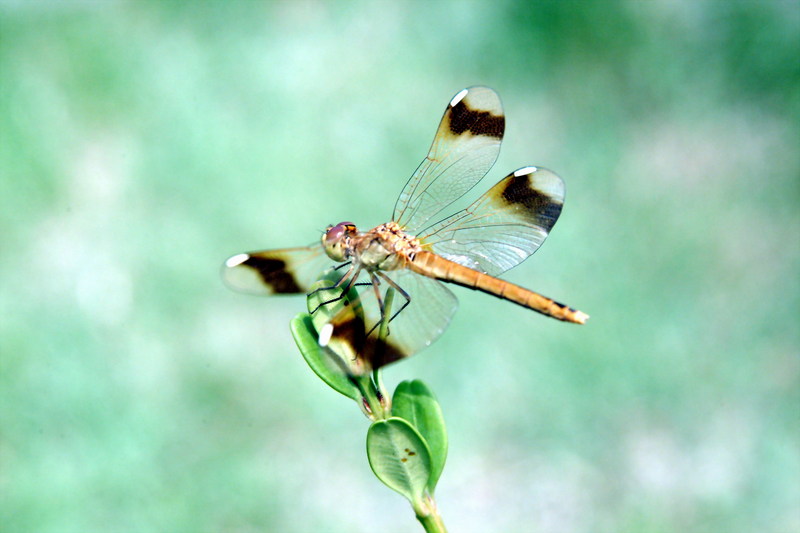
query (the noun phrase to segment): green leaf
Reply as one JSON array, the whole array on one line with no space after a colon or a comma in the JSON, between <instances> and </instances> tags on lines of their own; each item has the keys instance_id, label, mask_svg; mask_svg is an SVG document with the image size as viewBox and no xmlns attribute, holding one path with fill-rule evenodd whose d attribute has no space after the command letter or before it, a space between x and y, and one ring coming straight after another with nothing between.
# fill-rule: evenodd
<instances>
[{"instance_id":1,"label":"green leaf","mask_svg":"<svg viewBox=\"0 0 800 533\"><path fill-rule=\"evenodd\" d=\"M408 499L416 509L423 505L423 495L430 479L431 469L430 455L427 444L419 434L407 421L400 418L392 417L385 420L376 421L370 426L367 436L367 451L370 467L378 478L385 484Z\"/></svg>"},{"instance_id":2,"label":"green leaf","mask_svg":"<svg viewBox=\"0 0 800 533\"><path fill-rule=\"evenodd\" d=\"M392 415L406 420L416 429L426 442L431 454L431 474L428 486L429 491L433 493L446 461L448 445L446 429L441 408L432 391L420 380L402 381L395 390L392 402Z\"/></svg>"},{"instance_id":3,"label":"green leaf","mask_svg":"<svg viewBox=\"0 0 800 533\"><path fill-rule=\"evenodd\" d=\"M293 337L306 362L316 375L332 388L338 392L354 400L360 404L362 396L359 390L332 359L332 355L325 349L319 346L317 334L311 316L305 313L299 313L291 322L290 326Z\"/></svg>"}]
</instances>

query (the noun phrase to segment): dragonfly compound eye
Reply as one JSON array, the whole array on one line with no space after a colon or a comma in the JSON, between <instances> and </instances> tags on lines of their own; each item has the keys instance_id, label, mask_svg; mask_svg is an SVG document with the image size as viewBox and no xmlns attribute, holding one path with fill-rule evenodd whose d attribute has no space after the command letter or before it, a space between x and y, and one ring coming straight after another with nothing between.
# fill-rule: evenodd
<instances>
[{"instance_id":1,"label":"dragonfly compound eye","mask_svg":"<svg viewBox=\"0 0 800 533\"><path fill-rule=\"evenodd\" d=\"M328 256L337 261L343 261L345 258L345 244L344 237L348 234L355 233L356 229L354 224L350 222L342 222L328 228L322 239L325 250Z\"/></svg>"},{"instance_id":2,"label":"dragonfly compound eye","mask_svg":"<svg viewBox=\"0 0 800 533\"><path fill-rule=\"evenodd\" d=\"M326 245L330 245L335 244L341 241L346 233L355 233L355 225L350 222L342 222L340 223L329 227L325 233L324 240Z\"/></svg>"}]
</instances>

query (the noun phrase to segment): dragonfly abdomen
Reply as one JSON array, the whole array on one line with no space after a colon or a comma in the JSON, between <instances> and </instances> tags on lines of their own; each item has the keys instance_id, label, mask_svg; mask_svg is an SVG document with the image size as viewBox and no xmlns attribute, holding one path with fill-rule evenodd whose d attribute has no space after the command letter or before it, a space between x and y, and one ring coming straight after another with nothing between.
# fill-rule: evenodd
<instances>
[{"instance_id":1,"label":"dragonfly abdomen","mask_svg":"<svg viewBox=\"0 0 800 533\"><path fill-rule=\"evenodd\" d=\"M490 294L559 320L576 323L584 324L589 317L584 313L530 290L459 264L427 251L422 251L417 253L408 266L411 270L423 275Z\"/></svg>"}]
</instances>

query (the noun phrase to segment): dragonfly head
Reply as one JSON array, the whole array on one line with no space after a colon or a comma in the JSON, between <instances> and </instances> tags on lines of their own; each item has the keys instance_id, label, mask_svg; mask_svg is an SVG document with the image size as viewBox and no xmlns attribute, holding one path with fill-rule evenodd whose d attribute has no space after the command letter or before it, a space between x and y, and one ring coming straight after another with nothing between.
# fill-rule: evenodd
<instances>
[{"instance_id":1,"label":"dragonfly head","mask_svg":"<svg viewBox=\"0 0 800 533\"><path fill-rule=\"evenodd\" d=\"M357 233L356 226L351 222L342 222L327 228L325 233L322 238L322 243L328 256L335 261L340 262L347 260L347 253L350 237Z\"/></svg>"}]
</instances>

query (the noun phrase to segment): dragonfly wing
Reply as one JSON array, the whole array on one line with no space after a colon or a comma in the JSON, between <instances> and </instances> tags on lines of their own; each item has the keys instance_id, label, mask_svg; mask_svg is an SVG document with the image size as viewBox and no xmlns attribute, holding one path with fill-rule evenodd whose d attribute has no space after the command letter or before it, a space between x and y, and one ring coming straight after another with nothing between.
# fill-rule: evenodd
<instances>
[{"instance_id":1,"label":"dragonfly wing","mask_svg":"<svg viewBox=\"0 0 800 533\"><path fill-rule=\"evenodd\" d=\"M395 205L393 220L411 232L426 225L430 218L471 189L488 171L497 159L504 132L505 120L501 103L496 93L488 87L473 87L461 91L453 98L446 109L429 152L405 186Z\"/></svg>"},{"instance_id":2,"label":"dragonfly wing","mask_svg":"<svg viewBox=\"0 0 800 533\"><path fill-rule=\"evenodd\" d=\"M406 293L410 300L408 304L389 324L389 332L387 340L397 347L407 356L412 355L433 343L445 331L458 307L458 301L455 295L440 281L405 270L396 270L387 273L389 278ZM404 295L395 293L392 308L392 315L401 309L407 300ZM388 288L383 284L384 292Z\"/></svg>"},{"instance_id":3,"label":"dragonfly wing","mask_svg":"<svg viewBox=\"0 0 800 533\"><path fill-rule=\"evenodd\" d=\"M222 268L222 278L229 287L240 292L262 295L307 293L310 286L321 277L323 272L333 264L319 243L313 246L260 251L238 254L229 258Z\"/></svg>"},{"instance_id":4,"label":"dragonfly wing","mask_svg":"<svg viewBox=\"0 0 800 533\"><path fill-rule=\"evenodd\" d=\"M321 343L333 349L351 371L364 373L403 358L411 356L432 343L444 332L459 304L454 294L439 281L404 270L396 270L388 273L393 283L401 288L405 295L395 290L388 314L393 317L388 325L388 333L382 342L380 338L381 311L374 289L371 285L359 287L358 301L343 308L332 317L328 334L321 336ZM385 300L390 284L382 278L379 283L381 297Z\"/></svg>"},{"instance_id":5,"label":"dragonfly wing","mask_svg":"<svg viewBox=\"0 0 800 533\"><path fill-rule=\"evenodd\" d=\"M528 257L542 244L560 215L565 195L564 182L554 173L544 168L524 167L508 175L467 208L422 231L418 236L427 247L445 258L473 269L496 276L517 265Z\"/></svg>"}]
</instances>

